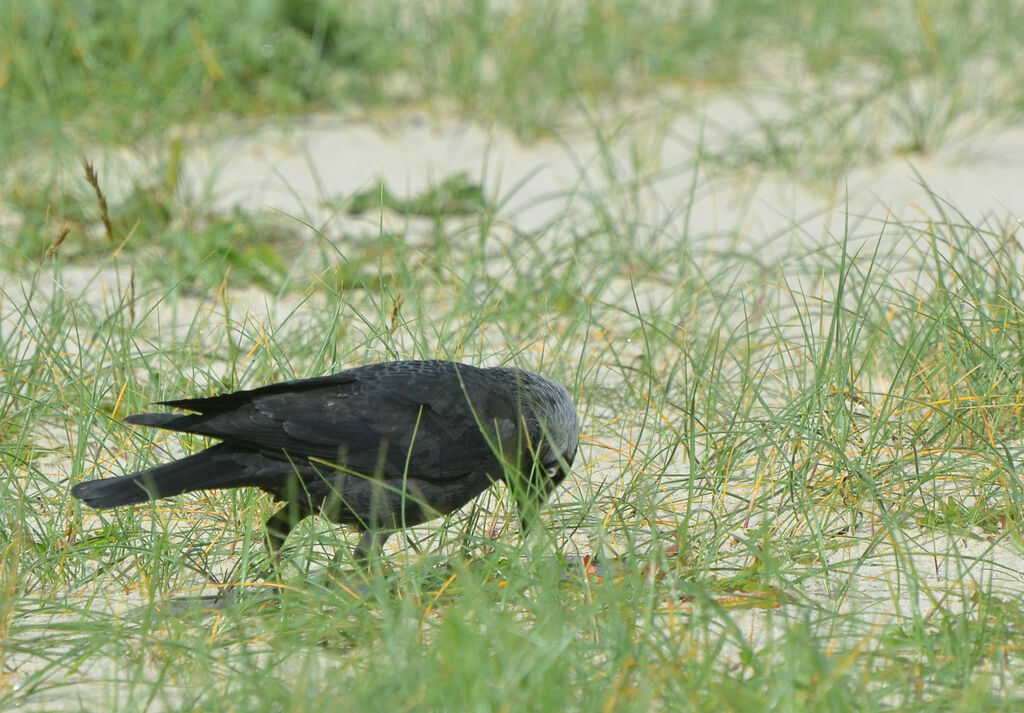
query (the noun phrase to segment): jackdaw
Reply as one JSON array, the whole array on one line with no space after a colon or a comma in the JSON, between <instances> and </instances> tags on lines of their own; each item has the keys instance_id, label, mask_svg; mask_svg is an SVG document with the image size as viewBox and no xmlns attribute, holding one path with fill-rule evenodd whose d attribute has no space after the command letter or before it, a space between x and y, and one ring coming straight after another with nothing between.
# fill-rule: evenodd
<instances>
[{"instance_id":1,"label":"jackdaw","mask_svg":"<svg viewBox=\"0 0 1024 713\"><path fill-rule=\"evenodd\" d=\"M256 486L286 504L265 522L271 551L276 553L297 521L318 513L337 523L355 526L362 534L354 553L361 561L380 548L393 532L459 509L495 481L506 480L516 499L521 525L525 529L549 495L567 475L578 447L578 421L570 396L562 385L536 373L512 367L480 368L448 361L398 361L366 365L327 376L288 381L212 397L159 402L194 414L149 413L128 416L125 422L217 438L221 442L193 455L132 474L76 484L71 493L94 508L111 508L198 490Z\"/></svg>"}]
</instances>

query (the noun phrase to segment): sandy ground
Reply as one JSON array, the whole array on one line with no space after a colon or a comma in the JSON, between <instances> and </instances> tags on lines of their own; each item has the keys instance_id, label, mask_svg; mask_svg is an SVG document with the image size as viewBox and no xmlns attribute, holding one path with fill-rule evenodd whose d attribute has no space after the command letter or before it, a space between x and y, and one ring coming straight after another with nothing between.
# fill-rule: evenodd
<instances>
[{"instance_id":1,"label":"sandy ground","mask_svg":"<svg viewBox=\"0 0 1024 713\"><path fill-rule=\"evenodd\" d=\"M366 189L382 179L397 196L410 196L461 171L504 202L499 215L512 242L517 234L592 220L594 202L623 205L664 240L677 239L685 217L692 233L721 237L722 244L777 260L794 250L837 242L845 221L857 224L857 239L871 240L887 220L918 221L935 214L934 197L949 201L965 218L999 232L1014 232L1024 215L1024 130L1018 126L971 126L947 139L940 150L926 156L892 154L848 172L834 191L815 188L746 167L730 171L704 163L698 153L699 138L710 143L741 131L753 121L748 104L727 96L708 96L683 113L676 102L655 102L600 122L609 127L610 143L604 148L583 121L559 140L549 139L525 145L502 129L488 129L468 121L439 119L413 114L377 121L318 116L280 126L258 126L235 132L206 132L189 136L183 161L186 192L207 198L213 209L271 210L306 221L329 238L353 234L376 235L380 229L380 215L349 216L326 204L332 199ZM980 532L961 538L943 536L912 544L914 566L938 585L982 583L1012 592L1021 589L1021 552L1006 539L993 544ZM858 543L834 570L834 579L804 582L808 598L830 599L845 591L850 609L889 603L873 614L880 620L928 605L926 593L901 590L891 542ZM64 270L64 288L97 305L108 304L125 286L125 275L111 268ZM95 156L114 195L152 171L152 160L127 152ZM274 303L257 290L238 290L232 297L236 309L250 310L270 323L296 306L292 301ZM738 617L753 641L763 636L764 612L754 609ZM645 178L646 186L637 196L623 197L619 188L633 177ZM39 669L39 661L6 660L21 677ZM166 316L168 323L188 323L189 317ZM11 282L5 289L16 302L18 291ZM857 582L843 586L846 568ZM140 602L111 603L119 611ZM577 541L581 554L593 543ZM866 555L873 562L855 566Z\"/></svg>"},{"instance_id":2,"label":"sandy ground","mask_svg":"<svg viewBox=\"0 0 1024 713\"><path fill-rule=\"evenodd\" d=\"M703 157L742 138L746 146L758 148L759 118L786 112L770 97L715 94L671 96L627 107L614 106L597 118L569 120L564 135L525 144L503 129L412 113L385 118L315 116L283 123L180 130L184 145L180 192L217 213L239 208L261 214L272 213L293 227L305 223L344 250L346 240L374 237L390 227L402 231L410 242L427 241L432 221L372 211L354 217L338 207L339 200L383 181L396 197L410 197L462 172L501 206L489 246L495 251L494 270L505 271L500 252L522 235L538 235L553 246L587 230L595 221L595 205L663 244L695 235L704 250L729 249L757 256L762 265L776 264L791 255L840 242L848 224L850 249L871 251L881 240L883 259L903 261L913 238L896 236L884 226L896 222L926 226L941 210L997 235L1014 235L1024 221L1024 128L966 116L953 124L937 151L925 155L899 152L907 137L898 134L869 137L884 153L868 165L857 165L829 184L800 181L743 163L732 169ZM161 169L165 141L156 150L122 149L98 151L91 155L113 204L134 186L151 184ZM96 306L110 305L127 287L128 275L114 267L64 269L62 286ZM268 317L290 314L298 299L271 300L258 289L235 289L233 303ZM61 170L69 187L89 193L76 156ZM658 309L664 297L659 286L637 285L644 309ZM606 300L632 302L631 286L624 281L611 287ZM0 209L0 226L17 220ZM7 294L17 303L18 290L10 286Z\"/></svg>"},{"instance_id":3,"label":"sandy ground","mask_svg":"<svg viewBox=\"0 0 1024 713\"><path fill-rule=\"evenodd\" d=\"M750 251L788 248L773 237L798 225L809 233L805 239L823 241L839 234L847 215L858 221L911 220L934 214L933 194L977 225L993 221L1001 227L1024 216L1024 194L1019 189L1024 153L1024 128L965 120L955 124L939 149L927 155L899 153L900 135L877 140L881 147L892 150L869 166L856 166L837 181L834 189L817 189L747 166L731 170L711 165L700 156L743 135L757 147L757 117L770 113L770 109L725 95L637 105L594 120L604 139L597 142L592 125L580 122L560 137L525 145L501 128L485 128L467 121L438 119L416 114L376 121L319 116L281 126L260 126L232 136L191 137L184 161L187 191L208 198L216 209L273 210L302 219L328 233L359 229L376 236L380 226L379 215L345 216L323 203L368 188L380 179L398 196L412 196L454 174L465 173L503 203L500 215L523 234L541 230L560 220L587 219L590 200L621 201L621 187L639 178L645 185L634 205L635 219L659 227L667 240L675 236L685 205L690 232L697 235L739 233ZM137 180L136 170L149 170L130 161L111 167L124 180Z\"/></svg>"},{"instance_id":4,"label":"sandy ground","mask_svg":"<svg viewBox=\"0 0 1024 713\"><path fill-rule=\"evenodd\" d=\"M739 161L735 167L705 158L739 142L755 152L761 146L759 118L785 112L772 97L713 94L663 98L626 107L612 107L595 119L570 121L564 134L525 145L504 129L413 113L374 119L322 115L281 123L180 130L184 145L180 191L194 203L222 213L236 208L276 217L295 228L305 223L344 250L345 240L376 237L383 228L401 230L410 242L427 239L432 221L372 211L354 217L337 206L344 198L382 182L399 198L414 196L461 172L501 205L489 245L496 251L494 269L503 270L500 251L524 234L555 245L593 226L596 205L662 244L693 235L706 250L729 249L756 255L764 266L842 240L847 224L851 249L873 250L880 239L886 259L901 261L910 244L884 227L893 221L924 226L942 210L992 233L1012 235L1024 217L1024 192L1019 190L1024 162L1024 128L968 116L954 123L937 150L928 154L902 153L907 138L895 130L868 138L881 154L868 164L856 165L834 182L801 181ZM149 153L144 149L96 151L91 157L113 204L135 185L149 185L160 172L166 141ZM124 291L127 277L106 269L98 280L94 269L66 270L69 288L94 304ZM274 305L258 290L235 290L234 301L260 312L288 313L293 304ZM68 185L87 192L77 157L71 157L63 171ZM632 299L624 282L608 300ZM656 294L643 307L656 309L660 300Z\"/></svg>"}]
</instances>

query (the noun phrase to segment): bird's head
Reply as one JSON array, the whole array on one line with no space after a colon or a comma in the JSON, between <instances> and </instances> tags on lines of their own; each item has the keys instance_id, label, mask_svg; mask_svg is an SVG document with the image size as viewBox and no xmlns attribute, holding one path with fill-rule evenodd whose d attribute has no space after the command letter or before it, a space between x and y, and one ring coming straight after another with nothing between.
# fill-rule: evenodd
<instances>
[{"instance_id":1,"label":"bird's head","mask_svg":"<svg viewBox=\"0 0 1024 713\"><path fill-rule=\"evenodd\" d=\"M539 374L512 368L502 368L505 377L514 382L521 417L525 427L524 437L527 452L524 456L533 461L531 470L545 476L539 484L548 495L568 476L578 448L579 436L579 427L576 409L568 392L563 385Z\"/></svg>"}]
</instances>

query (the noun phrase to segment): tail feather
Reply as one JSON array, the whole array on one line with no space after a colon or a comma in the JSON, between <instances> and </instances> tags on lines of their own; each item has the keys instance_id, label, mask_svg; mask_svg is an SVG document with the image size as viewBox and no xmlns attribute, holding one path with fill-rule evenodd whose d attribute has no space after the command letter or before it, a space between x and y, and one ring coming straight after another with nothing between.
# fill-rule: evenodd
<instances>
[{"instance_id":1,"label":"tail feather","mask_svg":"<svg viewBox=\"0 0 1024 713\"><path fill-rule=\"evenodd\" d=\"M225 444L219 444L210 448L185 458L128 475L79 483L72 488L71 494L94 508L108 508L146 502L152 499L168 497L195 490L237 487L242 485L255 484L252 472L245 458L237 458L230 452L221 452ZM258 460L258 454L250 454Z\"/></svg>"},{"instance_id":2,"label":"tail feather","mask_svg":"<svg viewBox=\"0 0 1024 713\"><path fill-rule=\"evenodd\" d=\"M125 417L124 421L130 424L154 427L171 430L181 430L188 431L197 419L203 418L194 414L189 415L168 413L143 413L141 414L133 414Z\"/></svg>"}]
</instances>

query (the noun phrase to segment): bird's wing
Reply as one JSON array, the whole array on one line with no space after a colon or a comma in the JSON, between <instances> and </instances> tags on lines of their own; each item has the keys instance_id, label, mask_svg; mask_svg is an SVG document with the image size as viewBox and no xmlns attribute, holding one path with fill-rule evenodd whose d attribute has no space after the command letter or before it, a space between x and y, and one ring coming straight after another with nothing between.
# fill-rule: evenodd
<instances>
[{"instance_id":1,"label":"bird's wing","mask_svg":"<svg viewBox=\"0 0 1024 713\"><path fill-rule=\"evenodd\" d=\"M357 370L349 370L326 376L288 380L249 390L244 390L208 397L162 401L157 404L203 413L222 413L251 402L258 397L281 393L295 393L314 390L325 387L352 384L358 380Z\"/></svg>"},{"instance_id":2,"label":"bird's wing","mask_svg":"<svg viewBox=\"0 0 1024 713\"><path fill-rule=\"evenodd\" d=\"M199 415L145 414L128 418L129 422L200 434L261 451L284 451L292 458L312 458L342 465L357 472L395 478L403 475L430 480L443 480L485 470L498 477L495 449L513 447L516 431L515 402L507 390L485 377L482 369L439 363L435 369L356 369L329 377L284 382L259 389L203 399L171 402L167 404L201 411Z\"/></svg>"}]
</instances>

